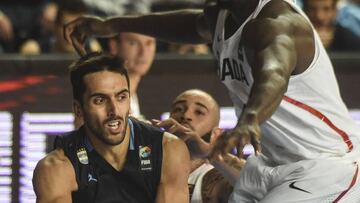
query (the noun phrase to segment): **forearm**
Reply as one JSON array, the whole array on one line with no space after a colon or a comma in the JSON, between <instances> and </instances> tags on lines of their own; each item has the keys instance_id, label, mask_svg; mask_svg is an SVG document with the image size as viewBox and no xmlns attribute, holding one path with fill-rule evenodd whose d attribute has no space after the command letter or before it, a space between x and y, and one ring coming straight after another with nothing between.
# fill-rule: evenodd
<instances>
[{"instance_id":1,"label":"forearm","mask_svg":"<svg viewBox=\"0 0 360 203\"><path fill-rule=\"evenodd\" d=\"M174 42L185 43L203 43L208 42L209 39L206 39L199 28L199 23L203 23L205 22L200 22L202 17L202 10L180 10L177 11L157 13L141 16L116 17L107 19L105 22L105 27L110 28L112 33L127 32L136 32L155 37L162 40Z\"/></svg>"},{"instance_id":2,"label":"forearm","mask_svg":"<svg viewBox=\"0 0 360 203\"><path fill-rule=\"evenodd\" d=\"M254 83L246 106L243 110L243 114L240 118L239 123L246 119L251 119L255 116L259 125L270 117L275 111L279 105L287 88L288 80L289 76L284 73L278 71L268 70L262 70L257 74L257 78Z\"/></svg>"},{"instance_id":3,"label":"forearm","mask_svg":"<svg viewBox=\"0 0 360 203\"><path fill-rule=\"evenodd\" d=\"M259 124L263 123L266 120L275 112L280 103L287 88L290 77L296 66L296 51L293 39L287 35L276 35L270 39L270 45L266 40L258 47L263 47L256 51L253 65L252 63L253 70L254 82L246 106L243 110L242 119L246 120L248 116L251 118L255 116Z\"/></svg>"}]
</instances>

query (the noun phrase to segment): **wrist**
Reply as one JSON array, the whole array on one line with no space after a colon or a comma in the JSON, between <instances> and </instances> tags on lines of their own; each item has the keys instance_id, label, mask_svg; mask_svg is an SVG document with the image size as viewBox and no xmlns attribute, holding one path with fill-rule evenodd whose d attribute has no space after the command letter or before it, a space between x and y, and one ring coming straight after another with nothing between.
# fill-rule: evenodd
<instances>
[{"instance_id":1,"label":"wrist","mask_svg":"<svg viewBox=\"0 0 360 203\"><path fill-rule=\"evenodd\" d=\"M258 112L254 110L246 109L245 109L241 115L237 124L237 126L241 126L243 124L258 123Z\"/></svg>"}]
</instances>

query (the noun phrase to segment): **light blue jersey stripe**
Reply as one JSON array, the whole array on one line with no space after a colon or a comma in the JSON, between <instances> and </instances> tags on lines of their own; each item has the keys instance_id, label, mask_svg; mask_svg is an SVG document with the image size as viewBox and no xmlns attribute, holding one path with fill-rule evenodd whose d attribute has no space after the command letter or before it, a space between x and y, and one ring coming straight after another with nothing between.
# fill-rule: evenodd
<instances>
[{"instance_id":1,"label":"light blue jersey stripe","mask_svg":"<svg viewBox=\"0 0 360 203\"><path fill-rule=\"evenodd\" d=\"M129 150L133 150L135 149L134 136L134 129L132 121L129 118L128 121L130 129L130 137ZM90 152L91 151L94 149L87 136L85 136L85 145L86 149Z\"/></svg>"}]
</instances>

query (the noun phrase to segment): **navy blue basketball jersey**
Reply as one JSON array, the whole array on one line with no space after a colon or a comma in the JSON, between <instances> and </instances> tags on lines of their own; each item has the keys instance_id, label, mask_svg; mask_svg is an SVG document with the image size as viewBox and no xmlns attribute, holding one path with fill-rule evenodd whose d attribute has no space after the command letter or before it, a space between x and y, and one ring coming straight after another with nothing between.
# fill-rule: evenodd
<instances>
[{"instance_id":1,"label":"navy blue basketball jersey","mask_svg":"<svg viewBox=\"0 0 360 203\"><path fill-rule=\"evenodd\" d=\"M115 169L93 149L86 135L83 126L78 130L74 131L62 136L58 136L55 141L55 148L62 148L74 167L78 189L72 195L73 202L86 203L94 202L109 203L115 202L138 203L146 203L155 202L158 186L160 182L162 161L162 146L163 132L159 129L131 118L129 122L131 133L129 147L124 166L120 172Z\"/></svg>"}]
</instances>

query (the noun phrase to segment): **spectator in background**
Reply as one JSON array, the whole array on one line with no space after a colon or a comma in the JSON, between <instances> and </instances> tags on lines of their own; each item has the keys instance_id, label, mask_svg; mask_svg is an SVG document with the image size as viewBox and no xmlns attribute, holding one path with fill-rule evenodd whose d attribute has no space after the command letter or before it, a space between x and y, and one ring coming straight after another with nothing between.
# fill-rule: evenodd
<instances>
[{"instance_id":1,"label":"spectator in background","mask_svg":"<svg viewBox=\"0 0 360 203\"><path fill-rule=\"evenodd\" d=\"M83 15L88 13L88 9L84 3L80 0L63 0L59 5L58 14L57 12L56 20L54 38L47 47L43 47L43 52L62 53L75 53L75 49L70 45L66 42L63 36L63 25ZM93 38L88 41L87 48L91 51L100 51L101 47L99 43Z\"/></svg>"},{"instance_id":2,"label":"spectator in background","mask_svg":"<svg viewBox=\"0 0 360 203\"><path fill-rule=\"evenodd\" d=\"M137 94L137 89L142 77L147 74L153 62L156 50L156 42L155 38L148 36L136 33L124 32L110 39L109 40L109 50L111 54L116 55L122 58L126 61L126 66L131 84L130 88L131 98L131 115L138 118L145 118L141 115L139 102Z\"/></svg>"},{"instance_id":3,"label":"spectator in background","mask_svg":"<svg viewBox=\"0 0 360 203\"><path fill-rule=\"evenodd\" d=\"M6 45L7 44L11 43L14 37L14 34L12 25L11 21L4 13L0 11L0 41L2 45L1 47L1 51L3 52Z\"/></svg>"},{"instance_id":4,"label":"spectator in background","mask_svg":"<svg viewBox=\"0 0 360 203\"><path fill-rule=\"evenodd\" d=\"M336 23L337 8L337 4L338 0L303 0L303 8L305 12L308 16L310 20L313 24L319 35L322 42L327 50L332 51L351 51L360 50L360 37L356 35L348 29Z\"/></svg>"},{"instance_id":5,"label":"spectator in background","mask_svg":"<svg viewBox=\"0 0 360 203\"><path fill-rule=\"evenodd\" d=\"M40 19L41 30L40 35L37 35L28 39L20 46L19 51L21 54L31 55L43 53L75 53L74 48L67 43L64 39L63 34L63 25L73 20L82 15L88 14L89 10L82 0L62 0L55 3L47 3L41 18ZM95 39L90 39L87 45L87 49L91 51L99 51L102 49L100 43Z\"/></svg>"},{"instance_id":6,"label":"spectator in background","mask_svg":"<svg viewBox=\"0 0 360 203\"><path fill-rule=\"evenodd\" d=\"M44 47L44 46L48 46L50 42L54 35L55 23L58 10L58 4L54 2L51 2L46 4L41 18L40 19L40 34L31 38L26 40L21 46L19 52L21 54L28 55L32 55L39 54L43 51Z\"/></svg>"},{"instance_id":7,"label":"spectator in background","mask_svg":"<svg viewBox=\"0 0 360 203\"><path fill-rule=\"evenodd\" d=\"M337 17L337 23L343 27L344 27L350 30L354 33L359 37L360 37L360 0L348 0L343 3L343 4L339 9Z\"/></svg>"},{"instance_id":8,"label":"spectator in background","mask_svg":"<svg viewBox=\"0 0 360 203\"><path fill-rule=\"evenodd\" d=\"M56 7L56 3L50 0L2 0L0 5L0 9L2 13L0 15L0 43L3 48L4 52L10 52L12 53L21 51L25 47L28 42L30 42L31 46L38 50L39 46L36 42L37 39L41 39L49 35L55 19Z\"/></svg>"}]
</instances>

